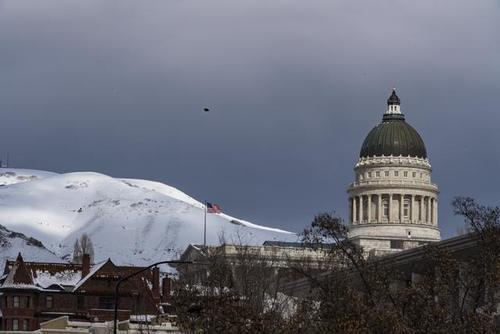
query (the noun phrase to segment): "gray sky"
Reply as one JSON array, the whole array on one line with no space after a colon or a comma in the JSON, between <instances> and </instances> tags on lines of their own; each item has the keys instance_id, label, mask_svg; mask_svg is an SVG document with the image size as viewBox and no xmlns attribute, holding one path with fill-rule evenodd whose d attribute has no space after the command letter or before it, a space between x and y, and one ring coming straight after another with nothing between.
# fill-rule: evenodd
<instances>
[{"instance_id":1,"label":"gray sky","mask_svg":"<svg viewBox=\"0 0 500 334\"><path fill-rule=\"evenodd\" d=\"M364 136L380 121L390 89L396 85L407 121L417 129L426 143L435 181L440 187L440 222L445 238L454 234L463 221L453 216L449 204L454 195L470 195L487 204L500 204L500 1L440 0L419 1L213 0L105 1L0 0L0 153L10 152L14 166L63 172L92 170L115 176L158 180L177 187L195 197L219 203L226 212L259 223L300 232L317 212L334 210L345 217L347 212L346 187L353 178L353 170ZM202 107L209 106L213 112L203 114Z\"/></svg>"}]
</instances>

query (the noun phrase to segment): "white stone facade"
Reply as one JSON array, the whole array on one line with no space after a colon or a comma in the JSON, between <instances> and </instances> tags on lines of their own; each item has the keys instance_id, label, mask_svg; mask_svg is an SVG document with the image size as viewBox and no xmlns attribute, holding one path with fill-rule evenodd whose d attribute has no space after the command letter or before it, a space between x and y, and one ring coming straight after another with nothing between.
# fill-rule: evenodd
<instances>
[{"instance_id":1,"label":"white stone facade","mask_svg":"<svg viewBox=\"0 0 500 334\"><path fill-rule=\"evenodd\" d=\"M441 240L438 224L438 186L431 182L431 166L426 158L382 156L361 158L354 168L356 180L348 187L350 219L349 237L362 246L368 252L384 253L398 251Z\"/></svg>"}]
</instances>

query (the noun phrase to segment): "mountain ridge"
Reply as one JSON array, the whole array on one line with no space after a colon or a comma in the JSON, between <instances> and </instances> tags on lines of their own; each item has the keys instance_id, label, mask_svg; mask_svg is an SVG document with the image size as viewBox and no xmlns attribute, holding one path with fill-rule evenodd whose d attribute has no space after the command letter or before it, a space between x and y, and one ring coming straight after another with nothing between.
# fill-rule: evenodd
<instances>
[{"instance_id":1,"label":"mountain ridge","mask_svg":"<svg viewBox=\"0 0 500 334\"><path fill-rule=\"evenodd\" d=\"M204 204L191 197L180 190L160 182L135 179L120 179L94 172L75 172L63 174L32 170L2 169L0 171L0 185L7 176L9 180L18 179L23 182L10 183L0 187L0 223L12 230L20 232L40 240L50 249L63 258L70 256L75 240L84 233L90 236L94 244L97 261L110 257L114 261L121 264L142 265L158 260L176 258L191 243L202 244L203 232ZM298 239L294 233L270 227L262 226L222 213L207 215L207 240L209 244L219 244L221 238L228 242L259 244L267 240L294 241Z\"/></svg>"}]
</instances>

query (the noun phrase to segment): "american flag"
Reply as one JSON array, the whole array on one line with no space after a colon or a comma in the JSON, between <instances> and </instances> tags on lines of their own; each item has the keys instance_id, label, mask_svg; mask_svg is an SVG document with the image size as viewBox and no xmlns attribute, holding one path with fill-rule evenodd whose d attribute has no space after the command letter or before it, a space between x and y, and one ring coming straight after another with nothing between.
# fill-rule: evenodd
<instances>
[{"instance_id":1,"label":"american flag","mask_svg":"<svg viewBox=\"0 0 500 334\"><path fill-rule=\"evenodd\" d=\"M213 204L208 202L206 203L207 213L221 213L221 209L219 205L215 204Z\"/></svg>"}]
</instances>

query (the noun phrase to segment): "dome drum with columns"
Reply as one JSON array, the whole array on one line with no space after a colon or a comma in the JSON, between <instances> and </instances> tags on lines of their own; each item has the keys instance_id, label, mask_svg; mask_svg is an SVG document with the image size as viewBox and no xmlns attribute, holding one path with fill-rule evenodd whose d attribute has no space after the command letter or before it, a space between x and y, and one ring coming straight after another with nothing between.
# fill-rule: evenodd
<instances>
[{"instance_id":1,"label":"dome drum with columns","mask_svg":"<svg viewBox=\"0 0 500 334\"><path fill-rule=\"evenodd\" d=\"M350 220L349 237L364 248L367 252L382 254L401 250L440 240L440 233L438 227L438 186L431 182L431 166L428 160L425 145L419 134L407 123L400 109L400 100L394 89L388 100L388 109L384 115L381 123L368 134L362 145L359 161L354 168L356 180L348 187Z\"/></svg>"}]
</instances>

